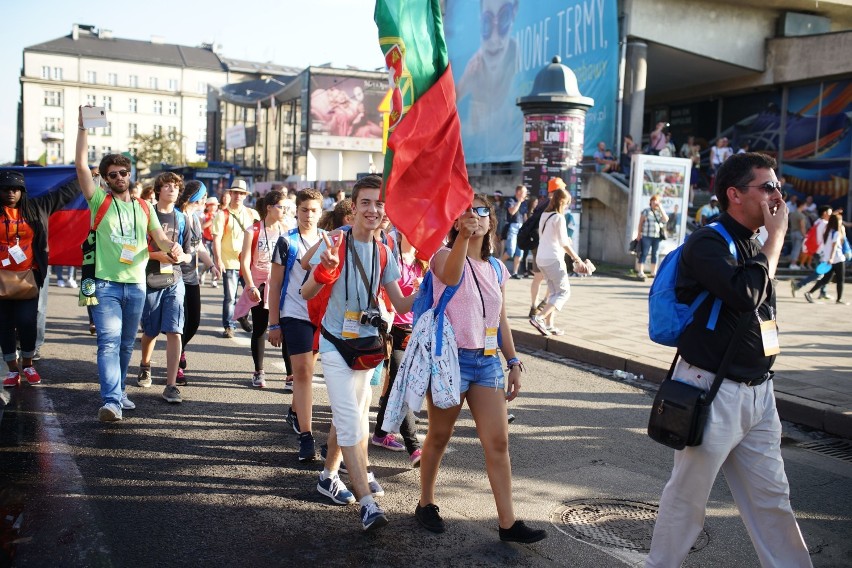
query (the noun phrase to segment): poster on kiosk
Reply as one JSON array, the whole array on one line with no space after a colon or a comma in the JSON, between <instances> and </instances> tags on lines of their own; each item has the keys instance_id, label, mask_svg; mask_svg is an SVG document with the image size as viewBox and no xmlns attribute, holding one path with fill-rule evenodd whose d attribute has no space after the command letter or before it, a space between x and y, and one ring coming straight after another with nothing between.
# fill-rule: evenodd
<instances>
[{"instance_id":1,"label":"poster on kiosk","mask_svg":"<svg viewBox=\"0 0 852 568\"><path fill-rule=\"evenodd\" d=\"M630 215L625 244L626 250L639 231L639 223L642 212L647 209L652 195L659 195L661 199L660 203L668 218L666 225L667 236L659 243L658 254L660 258L684 242L686 237L691 167L689 159L638 154L633 156L631 172Z\"/></svg>"}]
</instances>

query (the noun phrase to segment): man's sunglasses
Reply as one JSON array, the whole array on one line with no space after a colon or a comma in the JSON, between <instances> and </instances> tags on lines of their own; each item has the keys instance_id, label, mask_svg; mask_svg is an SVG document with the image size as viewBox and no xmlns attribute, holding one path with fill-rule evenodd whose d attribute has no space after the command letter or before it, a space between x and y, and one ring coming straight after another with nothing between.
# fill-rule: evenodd
<instances>
[{"instance_id":1,"label":"man's sunglasses","mask_svg":"<svg viewBox=\"0 0 852 568\"><path fill-rule=\"evenodd\" d=\"M121 170L110 172L106 175L110 180L114 180L118 178L119 176L123 178L128 176L130 173L130 171L125 169L121 169Z\"/></svg>"},{"instance_id":2,"label":"man's sunglasses","mask_svg":"<svg viewBox=\"0 0 852 568\"><path fill-rule=\"evenodd\" d=\"M781 192L782 184L777 181L773 182L769 181L759 185L746 185L736 186L739 188L753 188L751 187L762 189L765 193L770 194L774 193L776 190Z\"/></svg>"},{"instance_id":3,"label":"man's sunglasses","mask_svg":"<svg viewBox=\"0 0 852 568\"><path fill-rule=\"evenodd\" d=\"M471 207L470 210L475 214L480 217L489 217L490 213L490 208L486 206L479 206L477 207Z\"/></svg>"}]
</instances>

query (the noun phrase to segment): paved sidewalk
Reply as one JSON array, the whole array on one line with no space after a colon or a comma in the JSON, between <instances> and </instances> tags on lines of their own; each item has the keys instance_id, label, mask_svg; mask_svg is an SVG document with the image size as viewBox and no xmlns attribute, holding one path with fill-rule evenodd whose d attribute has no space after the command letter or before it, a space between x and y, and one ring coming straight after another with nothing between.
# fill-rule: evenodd
<instances>
[{"instance_id":1,"label":"paved sidewalk","mask_svg":"<svg viewBox=\"0 0 852 568\"><path fill-rule=\"evenodd\" d=\"M528 322L531 279L511 280L506 284L509 297L507 309L516 342L604 367L629 371L658 383L664 379L674 355L674 349L653 343L647 336L647 294L650 284L609 276L595 276L590 278L571 278L571 299L556 320L556 326L566 331L566 335L559 337L542 337ZM775 364L775 389L779 413L783 419L852 439L852 306L838 305L834 301L808 304L800 293L796 299L791 296L789 281L783 280L778 283L778 312L782 351ZM828 292L834 296L833 284Z\"/></svg>"}]
</instances>

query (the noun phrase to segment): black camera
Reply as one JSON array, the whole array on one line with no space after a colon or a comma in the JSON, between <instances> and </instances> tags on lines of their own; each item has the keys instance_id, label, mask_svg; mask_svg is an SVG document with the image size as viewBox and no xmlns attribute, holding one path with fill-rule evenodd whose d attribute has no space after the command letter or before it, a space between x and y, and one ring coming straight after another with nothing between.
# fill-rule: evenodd
<instances>
[{"instance_id":1,"label":"black camera","mask_svg":"<svg viewBox=\"0 0 852 568\"><path fill-rule=\"evenodd\" d=\"M383 333L386 333L388 329L387 324L382 317L379 308L369 308L361 313L360 324L363 325L369 325L378 329Z\"/></svg>"}]
</instances>

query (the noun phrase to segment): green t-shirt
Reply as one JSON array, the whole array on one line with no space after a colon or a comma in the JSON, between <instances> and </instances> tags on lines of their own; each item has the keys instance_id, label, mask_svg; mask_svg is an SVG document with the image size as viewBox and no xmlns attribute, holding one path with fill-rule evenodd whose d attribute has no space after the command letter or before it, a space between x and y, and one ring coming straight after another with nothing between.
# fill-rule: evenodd
<instances>
[{"instance_id":1,"label":"green t-shirt","mask_svg":"<svg viewBox=\"0 0 852 568\"><path fill-rule=\"evenodd\" d=\"M145 268L149 258L146 239L146 233L162 228L154 211L154 207L150 206L151 215L147 218L142 206L134 199L127 203L115 197L99 224L96 234L95 278L119 283L136 284L145 282ZM104 191L96 190L92 198L88 202L93 223L98 210L107 195ZM124 245L133 246L132 263L121 262Z\"/></svg>"}]
</instances>

